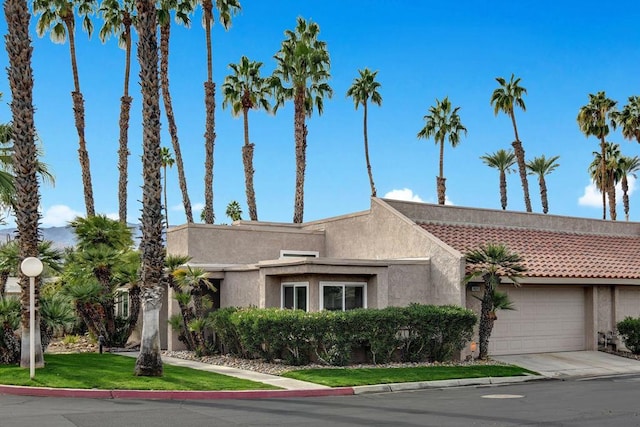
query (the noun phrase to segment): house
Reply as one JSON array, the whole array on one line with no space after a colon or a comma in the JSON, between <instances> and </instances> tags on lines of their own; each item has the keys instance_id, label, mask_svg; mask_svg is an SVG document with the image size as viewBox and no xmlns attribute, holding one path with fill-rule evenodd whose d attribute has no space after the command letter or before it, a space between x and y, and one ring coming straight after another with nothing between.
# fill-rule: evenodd
<instances>
[{"instance_id":1,"label":"house","mask_svg":"<svg viewBox=\"0 0 640 427\"><path fill-rule=\"evenodd\" d=\"M298 308L311 311L324 309L341 310L359 307L378 308L407 305L412 302L441 305L448 304L463 306L479 311L482 283L462 284L465 273L465 252L487 243L503 243L512 251L521 255L528 269L519 287L506 283L501 286L514 303L516 310L499 312L490 343L490 355L597 349L599 333L613 332L617 322L628 316L640 316L640 223L620 222L528 213L449 206L372 198L370 210L302 224L238 221L231 226L189 224L171 228L167 235L167 253L191 256L190 265L206 269L217 288L216 306L244 306ZM168 349L180 349L176 334L168 330ZM169 315L179 312L175 300L168 295Z\"/></svg>"}]
</instances>

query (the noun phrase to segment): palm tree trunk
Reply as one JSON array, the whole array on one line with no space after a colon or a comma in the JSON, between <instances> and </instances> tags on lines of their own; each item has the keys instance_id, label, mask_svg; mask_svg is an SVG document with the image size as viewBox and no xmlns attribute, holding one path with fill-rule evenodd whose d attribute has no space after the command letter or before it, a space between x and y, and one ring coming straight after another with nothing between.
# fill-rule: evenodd
<instances>
[{"instance_id":1,"label":"palm tree trunk","mask_svg":"<svg viewBox=\"0 0 640 427\"><path fill-rule=\"evenodd\" d=\"M158 64L158 50L156 35L156 14L155 3L151 0L137 0L139 44L138 55L140 66L140 76L143 111L143 148L142 163L143 169L142 213L141 220L142 225L141 252L142 263L141 272L141 300L143 312L143 324L140 350L135 367L135 376L162 376L163 370L160 349L159 326L159 315L163 285L166 280L164 276L164 249L162 243L162 189L160 173L161 162L160 147L160 122Z\"/></svg>"},{"instance_id":2,"label":"palm tree trunk","mask_svg":"<svg viewBox=\"0 0 640 427\"><path fill-rule=\"evenodd\" d=\"M0 298L4 298L6 293L6 285L10 272L6 270L1 272L0 273Z\"/></svg>"},{"instance_id":3,"label":"palm tree trunk","mask_svg":"<svg viewBox=\"0 0 640 427\"><path fill-rule=\"evenodd\" d=\"M438 202L441 206L445 204L446 194L445 196L446 191L445 180L443 171L444 159L443 161L444 153L444 139L442 139L439 144L440 148L439 161L439 175L437 178L437 188Z\"/></svg>"},{"instance_id":4,"label":"palm tree trunk","mask_svg":"<svg viewBox=\"0 0 640 427\"><path fill-rule=\"evenodd\" d=\"M506 210L507 204L507 189L506 174L504 170L500 170L499 178L500 182L500 186L501 204L503 210Z\"/></svg>"},{"instance_id":5,"label":"palm tree trunk","mask_svg":"<svg viewBox=\"0 0 640 427\"><path fill-rule=\"evenodd\" d=\"M540 174L539 179L539 185L541 196L541 200L543 209L543 213L546 214L548 213L548 202L547 191L546 182L543 174Z\"/></svg>"},{"instance_id":6,"label":"palm tree trunk","mask_svg":"<svg viewBox=\"0 0 640 427\"><path fill-rule=\"evenodd\" d=\"M376 197L376 190L372 174L372 170L370 162L368 143L368 135L367 126L368 110L366 101L363 105L364 111L363 128L364 140L364 144L366 164L368 174L371 188L371 197Z\"/></svg>"},{"instance_id":7,"label":"palm tree trunk","mask_svg":"<svg viewBox=\"0 0 640 427\"><path fill-rule=\"evenodd\" d=\"M305 95L304 88L295 87L294 112L294 130L295 148L296 170L296 177L294 203L294 208L293 223L302 223L304 211L304 184L306 164L306 141L307 131L305 121Z\"/></svg>"},{"instance_id":8,"label":"palm tree trunk","mask_svg":"<svg viewBox=\"0 0 640 427\"><path fill-rule=\"evenodd\" d=\"M602 194L603 214L603 220L606 220L606 193L605 182L604 182L606 174L606 142L604 136L601 139L601 164L600 179L600 189Z\"/></svg>"},{"instance_id":9,"label":"palm tree trunk","mask_svg":"<svg viewBox=\"0 0 640 427\"><path fill-rule=\"evenodd\" d=\"M204 187L205 196L204 219L206 224L213 224L215 217L213 203L213 179L215 135L215 84L212 78L212 52L211 33L212 11L212 5L211 1L203 1L203 6L205 17L205 26L207 53L207 82L204 83L205 95L206 120L205 129L205 170Z\"/></svg>"},{"instance_id":10,"label":"palm tree trunk","mask_svg":"<svg viewBox=\"0 0 640 427\"><path fill-rule=\"evenodd\" d=\"M244 128L244 145L242 149L242 155L245 177L245 185L247 202L250 218L253 222L258 220L256 200L253 177L254 177L253 158L254 148L254 144L250 143L249 135L248 112L248 108L243 108Z\"/></svg>"},{"instance_id":11,"label":"palm tree trunk","mask_svg":"<svg viewBox=\"0 0 640 427\"><path fill-rule=\"evenodd\" d=\"M482 301L481 302L481 312L479 328L479 359L484 360L488 358L488 352L489 340L492 332L494 320L492 316L493 304L493 290L491 286L485 283L485 289Z\"/></svg>"},{"instance_id":12,"label":"palm tree trunk","mask_svg":"<svg viewBox=\"0 0 640 427\"><path fill-rule=\"evenodd\" d=\"M33 97L33 74L31 66L32 50L29 28L30 15L27 2L20 0L7 0L3 3L8 32L5 37L7 54L9 58L8 77L11 90L12 129L14 142L13 164L15 169L16 206L15 213L19 237L19 254L21 259L31 256L38 257L39 212L40 196L36 173L37 155L35 136ZM22 327L21 346L21 367L29 367L31 351L35 356L35 367L44 367L42 347L40 342L39 281L36 281L35 292L35 306L36 312L34 330L30 330L30 290L29 279L21 274L20 283L22 289L21 298L21 323ZM35 348L30 347L30 335L34 336Z\"/></svg>"},{"instance_id":13,"label":"palm tree trunk","mask_svg":"<svg viewBox=\"0 0 640 427\"><path fill-rule=\"evenodd\" d=\"M510 114L514 131L515 139L512 143L516 157L523 190L525 205L527 212L532 212L532 210L528 184L525 157L525 152L519 139L515 117L514 113L512 111Z\"/></svg>"},{"instance_id":14,"label":"palm tree trunk","mask_svg":"<svg viewBox=\"0 0 640 427\"><path fill-rule=\"evenodd\" d=\"M173 111L169 85L168 66L170 31L170 19L160 27L160 76L163 100L164 108L173 149L178 173L179 186L181 190L184 209L187 223L194 223L193 217L192 208L188 192L183 160Z\"/></svg>"},{"instance_id":15,"label":"palm tree trunk","mask_svg":"<svg viewBox=\"0 0 640 427\"><path fill-rule=\"evenodd\" d=\"M167 176L166 174L167 166L165 165L162 166L163 170L163 178L164 182L163 187L164 207L165 215L165 226L168 230L169 225L168 210L167 188Z\"/></svg>"},{"instance_id":16,"label":"palm tree trunk","mask_svg":"<svg viewBox=\"0 0 640 427\"><path fill-rule=\"evenodd\" d=\"M628 180L626 174L622 176L621 185L622 190L623 194L623 203L625 215L625 220L629 222L629 205L628 184Z\"/></svg>"},{"instance_id":17,"label":"palm tree trunk","mask_svg":"<svg viewBox=\"0 0 640 427\"><path fill-rule=\"evenodd\" d=\"M119 121L120 132L119 139L118 161L119 177L118 191L119 205L119 219L121 223L127 224L127 203L128 163L128 157L130 153L128 149L128 132L130 116L130 110L132 99L129 95L129 85L130 67L131 45L130 26L126 26L124 36L126 41L125 56L125 70L123 94L121 98L121 109Z\"/></svg>"},{"instance_id":18,"label":"palm tree trunk","mask_svg":"<svg viewBox=\"0 0 640 427\"><path fill-rule=\"evenodd\" d=\"M616 206L615 182L613 176L610 176L608 180L608 190L609 206L610 216L611 220L615 221L617 219Z\"/></svg>"}]
</instances>

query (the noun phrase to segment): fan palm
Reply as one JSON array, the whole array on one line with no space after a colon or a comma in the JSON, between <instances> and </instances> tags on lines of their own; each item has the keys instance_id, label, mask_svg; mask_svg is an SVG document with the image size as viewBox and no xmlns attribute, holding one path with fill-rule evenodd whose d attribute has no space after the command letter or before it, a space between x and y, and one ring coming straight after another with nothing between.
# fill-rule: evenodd
<instances>
[{"instance_id":1,"label":"fan palm","mask_svg":"<svg viewBox=\"0 0 640 427\"><path fill-rule=\"evenodd\" d=\"M484 283L484 290L481 302L481 312L479 330L479 359L486 359L488 355L488 346L493 327L495 316L492 311L497 304L494 300L495 292L501 283L503 277L509 278L517 286L522 275L527 269L522 258L517 253L511 252L504 244L488 243L466 253L465 258L467 265L467 273L464 279L465 284L474 279L481 277Z\"/></svg>"},{"instance_id":2,"label":"fan palm","mask_svg":"<svg viewBox=\"0 0 640 427\"><path fill-rule=\"evenodd\" d=\"M155 2L151 0L137 0L138 23L137 30L139 35L138 52L143 111L143 150L142 161L143 181L141 221L142 225L141 252L141 291L140 296L143 313L143 324L140 350L135 367L135 374L139 376L161 376L163 372L160 348L159 314L161 305L161 297L166 279L164 272L164 249L162 241L162 198L160 144L160 116L158 70L158 49L156 33L156 15Z\"/></svg>"},{"instance_id":3,"label":"fan palm","mask_svg":"<svg viewBox=\"0 0 640 427\"><path fill-rule=\"evenodd\" d=\"M175 117L173 110L170 92L169 77L169 48L171 24L171 12L175 11L175 21L188 27L190 24L190 14L193 10L193 3L189 0L163 0L159 2L158 17L158 21L160 28L160 82L165 113L167 119L168 129L172 144L178 175L178 181L182 196L183 204L187 223L194 223L191 203L188 192L187 184Z\"/></svg>"},{"instance_id":4,"label":"fan palm","mask_svg":"<svg viewBox=\"0 0 640 427\"><path fill-rule=\"evenodd\" d=\"M436 98L436 105L429 107L429 114L424 116L425 122L423 129L418 132L417 137L427 139L433 137L436 144L440 146L439 163L439 174L436 180L437 184L438 203L444 206L446 197L445 193L446 189L444 174L444 143L447 138L453 149L458 145L462 132L466 135L467 130L462 124L458 113L460 106L452 109L452 105L447 96L441 101Z\"/></svg>"},{"instance_id":5,"label":"fan palm","mask_svg":"<svg viewBox=\"0 0 640 427\"><path fill-rule=\"evenodd\" d=\"M222 88L224 96L223 107L231 106L232 115L236 116L242 111L244 123L244 144L242 150L242 156L244 168L246 196L251 221L257 221L258 217L253 179L254 173L253 163L254 145L249 138L249 131L248 112L252 109L263 109L270 113L271 107L268 99L269 93L268 81L260 76L260 69L263 62L250 61L246 56L242 56L238 64L229 64L233 74L227 76Z\"/></svg>"},{"instance_id":6,"label":"fan palm","mask_svg":"<svg viewBox=\"0 0 640 427\"><path fill-rule=\"evenodd\" d=\"M527 169L529 170L529 174L534 174L538 176L538 180L540 191L542 205L544 214L548 214L548 203L547 190L545 176L554 171L560 164L556 163L560 156L555 156L547 159L544 155L539 157L536 157L532 160L527 162Z\"/></svg>"},{"instance_id":7,"label":"fan palm","mask_svg":"<svg viewBox=\"0 0 640 427\"><path fill-rule=\"evenodd\" d=\"M103 0L99 10L103 20L103 25L100 30L99 36L103 43L112 35L118 37L119 46L125 49L125 63L123 93L120 99L121 103L119 123L120 130L119 135L118 163L119 175L118 195L119 207L119 218L122 223L127 223L127 193L128 171L128 157L130 153L128 147L128 134L130 109L133 98L129 95L129 84L132 44L131 29L135 27L135 0Z\"/></svg>"},{"instance_id":8,"label":"fan palm","mask_svg":"<svg viewBox=\"0 0 640 427\"><path fill-rule=\"evenodd\" d=\"M621 187L623 194L623 203L625 215L625 220L629 221L629 194L628 176L630 175L636 178L636 172L640 170L640 158L637 156L630 157L626 156L621 156L618 161L618 167L621 178Z\"/></svg>"},{"instance_id":9,"label":"fan palm","mask_svg":"<svg viewBox=\"0 0 640 427\"><path fill-rule=\"evenodd\" d=\"M163 189L164 199L165 221L165 225L168 230L169 224L168 212L167 189L167 167L171 168L174 165L175 161L169 148L167 147L161 147L160 152L163 174Z\"/></svg>"},{"instance_id":10,"label":"fan palm","mask_svg":"<svg viewBox=\"0 0 640 427\"><path fill-rule=\"evenodd\" d=\"M237 221L242 220L241 215L242 217L242 210L239 203L236 201L232 201L227 205L226 214L232 221Z\"/></svg>"},{"instance_id":11,"label":"fan palm","mask_svg":"<svg viewBox=\"0 0 640 427\"><path fill-rule=\"evenodd\" d=\"M620 178L620 172L618 168L618 163L621 156L619 145L607 142L605 147L606 161L603 161L601 152L593 152L594 159L589 167L589 172L596 187L604 194L608 195L610 216L612 220L616 220L616 200L615 187ZM601 166L604 164L604 172Z\"/></svg>"},{"instance_id":12,"label":"fan palm","mask_svg":"<svg viewBox=\"0 0 640 427\"><path fill-rule=\"evenodd\" d=\"M616 108L617 102L612 100L606 96L605 92L601 91L596 94L589 94L589 103L580 108L577 118L578 125L580 129L587 137L594 136L600 140L600 146L601 150L600 157L601 161L599 177L604 180L606 173L606 164L607 160L606 151L606 138L609 133L610 127L615 129L617 113ZM598 187L602 192L603 214L603 219L606 219L606 194L604 190L607 187L601 183L596 183Z\"/></svg>"},{"instance_id":13,"label":"fan palm","mask_svg":"<svg viewBox=\"0 0 640 427\"><path fill-rule=\"evenodd\" d=\"M68 36L71 58L71 66L73 75L74 87L72 95L75 124L79 139L79 147L78 151L82 177L86 210L88 217L95 214L89 155L86 147L85 132L85 115L84 100L80 87L79 76L76 58L75 35L75 22L76 14L82 17L82 26L90 36L93 30L93 25L89 17L97 7L97 0L34 0L33 5L34 13L41 15L37 22L36 29L38 35L43 36L48 29L51 39L55 42L64 43Z\"/></svg>"},{"instance_id":14,"label":"fan palm","mask_svg":"<svg viewBox=\"0 0 640 427\"><path fill-rule=\"evenodd\" d=\"M623 137L630 140L634 139L640 143L640 96L630 96L627 103L619 113L615 113L614 116L617 126L621 126Z\"/></svg>"},{"instance_id":15,"label":"fan palm","mask_svg":"<svg viewBox=\"0 0 640 427\"><path fill-rule=\"evenodd\" d=\"M372 72L367 68L363 70L358 70L360 76L354 79L352 86L347 90L347 96L352 97L354 101L356 110L362 104L364 113L363 120L363 124L364 146L366 165L371 188L371 196L376 198L376 190L373 178L369 155L368 142L367 122L368 112L368 101L371 100L371 102L379 106L382 104L382 98L378 90L381 85L375 79L378 71Z\"/></svg>"},{"instance_id":16,"label":"fan palm","mask_svg":"<svg viewBox=\"0 0 640 427\"><path fill-rule=\"evenodd\" d=\"M276 98L275 111L288 100L293 100L294 106L294 127L296 170L296 176L293 223L302 223L304 212L304 182L306 166L307 129L306 118L312 116L315 106L320 116L323 112L323 101L325 97L331 98L333 91L327 82L330 77L330 60L326 42L318 40L320 29L318 24L299 17L295 30L285 30L285 40L281 43L281 48L274 56L277 64L271 80L271 84ZM284 83L289 84L285 88Z\"/></svg>"},{"instance_id":17,"label":"fan palm","mask_svg":"<svg viewBox=\"0 0 640 427\"><path fill-rule=\"evenodd\" d=\"M506 211L507 203L507 189L506 174L513 172L513 166L516 162L515 154L510 150L501 149L492 154L486 154L480 157L486 165L499 171L500 198L502 209Z\"/></svg>"},{"instance_id":18,"label":"fan palm","mask_svg":"<svg viewBox=\"0 0 640 427\"><path fill-rule=\"evenodd\" d=\"M520 86L520 78L515 78L513 73L508 83L503 77L497 77L496 80L501 86L493 91L491 98L491 104L494 108L495 115L502 111L510 117L514 130L515 139L512 143L516 157L524 195L525 206L527 212L532 212L527 176L525 160L525 152L519 137L516 122L514 108L518 107L526 112L526 106L522 97L527 93L526 88Z\"/></svg>"},{"instance_id":19,"label":"fan palm","mask_svg":"<svg viewBox=\"0 0 640 427\"><path fill-rule=\"evenodd\" d=\"M203 12L203 24L205 28L207 53L207 80L204 84L205 94L206 120L205 139L205 200L204 213L205 223L209 224L213 224L215 218L213 206L213 178L214 158L215 132L215 84L213 80L212 53L211 28L214 22L213 0L200 0ZM222 26L226 29L230 28L232 17L239 12L241 7L238 0L215 0L215 6L218 12L218 19Z\"/></svg>"}]
</instances>

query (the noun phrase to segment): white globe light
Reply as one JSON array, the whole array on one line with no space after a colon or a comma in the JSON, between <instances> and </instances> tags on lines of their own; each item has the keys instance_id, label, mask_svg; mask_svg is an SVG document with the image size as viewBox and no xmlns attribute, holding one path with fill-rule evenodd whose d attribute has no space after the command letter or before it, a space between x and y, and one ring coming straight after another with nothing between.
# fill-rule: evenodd
<instances>
[{"instance_id":1,"label":"white globe light","mask_svg":"<svg viewBox=\"0 0 640 427\"><path fill-rule=\"evenodd\" d=\"M22 261L21 266L21 270L26 276L31 277L37 277L42 273L43 269L43 263L38 258L34 257L27 257Z\"/></svg>"}]
</instances>

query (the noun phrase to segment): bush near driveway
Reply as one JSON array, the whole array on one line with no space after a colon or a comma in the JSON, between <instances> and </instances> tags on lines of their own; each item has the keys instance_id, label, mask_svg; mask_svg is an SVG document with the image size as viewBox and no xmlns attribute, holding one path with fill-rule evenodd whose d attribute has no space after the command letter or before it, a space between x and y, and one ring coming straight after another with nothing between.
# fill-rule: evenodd
<instances>
[{"instance_id":1,"label":"bush near driveway","mask_svg":"<svg viewBox=\"0 0 640 427\"><path fill-rule=\"evenodd\" d=\"M617 329L622 338L625 345L633 354L640 354L640 318L625 317L625 319L617 324Z\"/></svg>"},{"instance_id":2,"label":"bush near driveway","mask_svg":"<svg viewBox=\"0 0 640 427\"><path fill-rule=\"evenodd\" d=\"M470 341L477 317L472 311L456 306L440 306L413 304L407 307L391 307L383 309L360 309L345 311L325 311L308 313L300 310L241 308L225 308L212 313L211 320L216 331L220 348L246 358L262 358L268 361L281 358L288 364L303 365L313 361L330 365L343 366L354 360L358 349L364 350L366 362L377 364L392 361L448 361Z\"/></svg>"}]
</instances>

